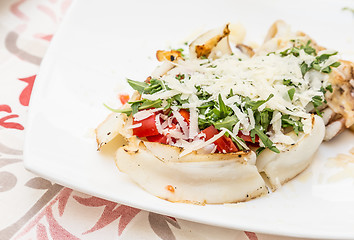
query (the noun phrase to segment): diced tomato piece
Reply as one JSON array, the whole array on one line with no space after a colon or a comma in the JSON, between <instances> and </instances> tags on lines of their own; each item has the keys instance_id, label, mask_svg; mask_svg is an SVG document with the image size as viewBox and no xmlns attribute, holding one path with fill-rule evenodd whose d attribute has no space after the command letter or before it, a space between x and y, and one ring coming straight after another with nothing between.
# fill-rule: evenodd
<instances>
[{"instance_id":1,"label":"diced tomato piece","mask_svg":"<svg viewBox=\"0 0 354 240\"><path fill-rule=\"evenodd\" d=\"M236 152L239 150L233 142L231 138L227 137L224 135L215 141L214 143L217 147L217 149L218 151L223 153ZM220 132L213 126L209 126L209 127L203 130L202 132L206 135L206 139L204 140L208 140Z\"/></svg>"},{"instance_id":2,"label":"diced tomato piece","mask_svg":"<svg viewBox=\"0 0 354 240\"><path fill-rule=\"evenodd\" d=\"M148 136L146 137L149 142L157 142L165 144L167 144L167 137L164 135L161 134L153 136Z\"/></svg>"},{"instance_id":3,"label":"diced tomato piece","mask_svg":"<svg viewBox=\"0 0 354 240\"><path fill-rule=\"evenodd\" d=\"M205 138L206 141L213 137L215 135L219 133L219 131L213 126L209 126L209 127L203 130L202 129L202 134L203 132L206 136L206 140Z\"/></svg>"},{"instance_id":4,"label":"diced tomato piece","mask_svg":"<svg viewBox=\"0 0 354 240\"><path fill-rule=\"evenodd\" d=\"M169 134L168 132L166 135L160 134L152 136L148 136L146 137L148 141L153 142L159 142L165 144L167 144L167 138ZM177 125L172 123L172 126L168 127L166 127L170 130L176 129ZM173 137L172 140L173 141L174 141Z\"/></svg>"},{"instance_id":5,"label":"diced tomato piece","mask_svg":"<svg viewBox=\"0 0 354 240\"><path fill-rule=\"evenodd\" d=\"M190 115L189 111L188 111L185 109L180 109L179 112L183 117L187 123L188 125L190 122Z\"/></svg>"},{"instance_id":6,"label":"diced tomato piece","mask_svg":"<svg viewBox=\"0 0 354 240\"><path fill-rule=\"evenodd\" d=\"M237 136L241 137L244 141L248 142L252 142L252 139L250 135L245 135L240 131L239 131ZM258 143L259 142L259 138L256 134L255 136L255 143Z\"/></svg>"},{"instance_id":7,"label":"diced tomato piece","mask_svg":"<svg viewBox=\"0 0 354 240\"><path fill-rule=\"evenodd\" d=\"M224 149L227 153L230 152L235 152L239 151L235 144L230 137L223 136L222 139L226 144L223 148L223 151Z\"/></svg>"},{"instance_id":8,"label":"diced tomato piece","mask_svg":"<svg viewBox=\"0 0 354 240\"><path fill-rule=\"evenodd\" d=\"M125 104L129 101L130 98L129 95L125 94L120 94L119 97L119 99L123 106Z\"/></svg>"},{"instance_id":9,"label":"diced tomato piece","mask_svg":"<svg viewBox=\"0 0 354 240\"><path fill-rule=\"evenodd\" d=\"M188 111L184 109L180 109L179 112L182 116L187 124L191 123L190 122L190 115ZM179 122L175 119L173 119L173 124L177 124Z\"/></svg>"},{"instance_id":10,"label":"diced tomato piece","mask_svg":"<svg viewBox=\"0 0 354 240\"><path fill-rule=\"evenodd\" d=\"M143 125L139 126L141 127L133 128L133 134L137 136L137 137L141 137L154 136L159 134L159 133L156 127L156 121L155 123L156 114L154 114L145 119L138 121L133 120L133 125L141 123Z\"/></svg>"}]
</instances>

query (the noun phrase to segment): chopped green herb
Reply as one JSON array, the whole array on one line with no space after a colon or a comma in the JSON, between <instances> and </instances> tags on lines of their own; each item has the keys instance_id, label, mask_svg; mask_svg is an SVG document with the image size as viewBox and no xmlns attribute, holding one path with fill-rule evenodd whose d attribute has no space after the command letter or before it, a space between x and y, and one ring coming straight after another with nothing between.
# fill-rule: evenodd
<instances>
[{"instance_id":1,"label":"chopped green herb","mask_svg":"<svg viewBox=\"0 0 354 240\"><path fill-rule=\"evenodd\" d=\"M199 107L197 108L202 109L203 109L211 107L212 107L216 104L212 101L205 103L204 103Z\"/></svg>"},{"instance_id":2,"label":"chopped green herb","mask_svg":"<svg viewBox=\"0 0 354 240\"><path fill-rule=\"evenodd\" d=\"M319 112L318 107L322 105L324 100L323 100L321 96L315 96L311 99L313 100L311 101L317 114L318 115L322 117L322 115L320 111Z\"/></svg>"},{"instance_id":3,"label":"chopped green herb","mask_svg":"<svg viewBox=\"0 0 354 240\"><path fill-rule=\"evenodd\" d=\"M325 89L332 93L333 91L333 89L331 85L328 85Z\"/></svg>"},{"instance_id":4,"label":"chopped green herb","mask_svg":"<svg viewBox=\"0 0 354 240\"><path fill-rule=\"evenodd\" d=\"M128 84L135 90L139 92L141 94L144 90L145 88L149 86L148 84L144 82L136 81L129 79L127 79Z\"/></svg>"},{"instance_id":5,"label":"chopped green herb","mask_svg":"<svg viewBox=\"0 0 354 240\"><path fill-rule=\"evenodd\" d=\"M177 94L179 95L176 95L173 97L172 98L175 106L181 106L182 104L189 103L188 99L183 99L181 98L182 94Z\"/></svg>"},{"instance_id":6,"label":"chopped green herb","mask_svg":"<svg viewBox=\"0 0 354 240\"><path fill-rule=\"evenodd\" d=\"M155 79L151 79L150 82L150 84L146 87L144 88L143 93L146 94L153 94L162 90L165 90L166 88L162 80Z\"/></svg>"},{"instance_id":7,"label":"chopped green herb","mask_svg":"<svg viewBox=\"0 0 354 240\"><path fill-rule=\"evenodd\" d=\"M229 112L227 107L223 101L220 93L218 96L219 107L220 111L220 116L223 118L227 116L228 116Z\"/></svg>"},{"instance_id":8,"label":"chopped green herb","mask_svg":"<svg viewBox=\"0 0 354 240\"><path fill-rule=\"evenodd\" d=\"M288 90L288 94L291 101L292 101L295 93L295 88L292 88Z\"/></svg>"},{"instance_id":9,"label":"chopped green herb","mask_svg":"<svg viewBox=\"0 0 354 240\"><path fill-rule=\"evenodd\" d=\"M300 66L301 72L303 77L304 75L305 77L305 75L311 68L306 64L308 63L303 62Z\"/></svg>"},{"instance_id":10,"label":"chopped green herb","mask_svg":"<svg viewBox=\"0 0 354 240\"><path fill-rule=\"evenodd\" d=\"M299 47L295 46L294 46L283 51L279 53L282 57L283 57L287 56L291 54L297 57L300 55L300 50L305 50L303 51L309 55L317 56L316 55L316 50L312 47L310 46L311 42L310 40L305 44L307 45L300 45ZM295 45L295 40L293 42Z\"/></svg>"},{"instance_id":11,"label":"chopped green herb","mask_svg":"<svg viewBox=\"0 0 354 240\"><path fill-rule=\"evenodd\" d=\"M234 96L233 90L231 87L230 92L227 96L227 99L233 96Z\"/></svg>"},{"instance_id":12,"label":"chopped green herb","mask_svg":"<svg viewBox=\"0 0 354 240\"><path fill-rule=\"evenodd\" d=\"M220 130L221 128L225 128L231 131L233 130L233 127L238 121L237 117L235 115L229 116L228 116L223 119L221 119L213 123L214 127Z\"/></svg>"},{"instance_id":13,"label":"chopped green herb","mask_svg":"<svg viewBox=\"0 0 354 240\"><path fill-rule=\"evenodd\" d=\"M294 131L296 134L297 135L301 132L303 131L303 122L302 124L301 119L297 120L292 119L290 116L291 115L282 115L281 119L282 121L282 127L284 128L288 127L292 127Z\"/></svg>"},{"instance_id":14,"label":"chopped green herb","mask_svg":"<svg viewBox=\"0 0 354 240\"><path fill-rule=\"evenodd\" d=\"M301 70L303 76L309 71L312 69L325 73L330 73L332 67L338 67L340 64L340 62L335 62L328 66L324 68L321 67L321 64L328 60L330 56L336 55L338 53L337 52L329 54L323 54L319 56L316 56L317 54L316 49L310 46L311 42L310 39L306 44L306 45L294 46L283 51L279 53L281 55L280 56L284 57L290 55L297 57L300 55L300 51L303 50L306 54L311 55L316 57L314 61L312 63L308 64L306 62L302 62L300 66ZM294 40L294 45L295 45L295 41Z\"/></svg>"},{"instance_id":15,"label":"chopped green herb","mask_svg":"<svg viewBox=\"0 0 354 240\"><path fill-rule=\"evenodd\" d=\"M290 80L292 79L283 79L283 85L290 86L295 86L296 88L296 85Z\"/></svg>"},{"instance_id":16,"label":"chopped green herb","mask_svg":"<svg viewBox=\"0 0 354 240\"><path fill-rule=\"evenodd\" d=\"M273 143L269 138L263 131L258 128L260 127L255 127L255 128L251 130L251 138L255 138L255 135L257 135L265 146L265 147L270 149L272 151L278 153L280 153L279 149L276 148L276 146L273 146Z\"/></svg>"},{"instance_id":17,"label":"chopped green herb","mask_svg":"<svg viewBox=\"0 0 354 240\"><path fill-rule=\"evenodd\" d=\"M308 53L306 54L316 56L316 54L317 54L315 49L314 48L310 46L311 40L309 40L305 46L301 46L300 49L303 49L305 53Z\"/></svg>"},{"instance_id":18,"label":"chopped green herb","mask_svg":"<svg viewBox=\"0 0 354 240\"><path fill-rule=\"evenodd\" d=\"M245 102L245 106L246 110L247 108L251 108L253 111L257 110L260 106L268 101L273 97L274 97L274 94L270 94L266 100L253 101L248 97L243 98L243 99Z\"/></svg>"}]
</instances>

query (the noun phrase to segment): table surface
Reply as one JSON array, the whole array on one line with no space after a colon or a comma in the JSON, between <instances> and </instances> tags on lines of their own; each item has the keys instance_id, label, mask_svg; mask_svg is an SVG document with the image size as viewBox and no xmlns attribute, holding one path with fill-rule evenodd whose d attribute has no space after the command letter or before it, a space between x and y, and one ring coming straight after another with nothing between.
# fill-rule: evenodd
<instances>
[{"instance_id":1,"label":"table surface","mask_svg":"<svg viewBox=\"0 0 354 240\"><path fill-rule=\"evenodd\" d=\"M195 223L137 209L81 193L49 181L33 174L24 169L22 158L22 152L24 137L26 130L26 121L28 108L32 87L39 69L40 64L53 36L73 0L0 0L0 7L0 154L0 239L161 239L165 240L180 239L206 239L259 240L263 239L284 240L290 240L295 238L268 235L227 229Z\"/></svg>"}]
</instances>

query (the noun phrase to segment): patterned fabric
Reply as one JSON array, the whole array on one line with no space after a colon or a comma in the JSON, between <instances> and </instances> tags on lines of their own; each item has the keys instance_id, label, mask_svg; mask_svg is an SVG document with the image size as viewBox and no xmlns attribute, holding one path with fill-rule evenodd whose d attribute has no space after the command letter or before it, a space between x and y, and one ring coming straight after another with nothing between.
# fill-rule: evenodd
<instances>
[{"instance_id":1,"label":"patterned fabric","mask_svg":"<svg viewBox=\"0 0 354 240\"><path fill-rule=\"evenodd\" d=\"M161 239L165 240L182 239L212 239L245 240L290 239L292 238L270 236L248 232L225 229L186 221L144 211L80 193L51 182L35 175L25 170L22 161L22 148L26 126L26 117L32 89L42 59L58 26L71 4L71 0L0 0L0 7L0 123L0 239L138 239Z\"/></svg>"}]
</instances>

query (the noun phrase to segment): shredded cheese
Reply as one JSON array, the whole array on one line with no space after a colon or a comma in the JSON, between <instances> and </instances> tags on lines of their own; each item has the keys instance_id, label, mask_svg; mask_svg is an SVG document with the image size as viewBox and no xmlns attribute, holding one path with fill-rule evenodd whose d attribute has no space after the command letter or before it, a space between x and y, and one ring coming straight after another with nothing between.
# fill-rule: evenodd
<instances>
[{"instance_id":1,"label":"shredded cheese","mask_svg":"<svg viewBox=\"0 0 354 240\"><path fill-rule=\"evenodd\" d=\"M140 121L145 119L149 117L155 113L153 112L156 112L162 110L161 108L157 108L155 109L141 110L139 111L133 116L135 121Z\"/></svg>"},{"instance_id":2,"label":"shredded cheese","mask_svg":"<svg viewBox=\"0 0 354 240\"><path fill-rule=\"evenodd\" d=\"M208 140L207 141L195 142L197 144L194 144L192 143L187 146L184 147L184 151L181 152L179 156L181 157L186 155L192 152L193 151L200 149L210 144L211 144L221 137L225 134L226 130L225 129L221 131Z\"/></svg>"},{"instance_id":3,"label":"shredded cheese","mask_svg":"<svg viewBox=\"0 0 354 240\"><path fill-rule=\"evenodd\" d=\"M136 124L127 126L126 129L131 129L138 128L142 126L142 123L138 123Z\"/></svg>"}]
</instances>

